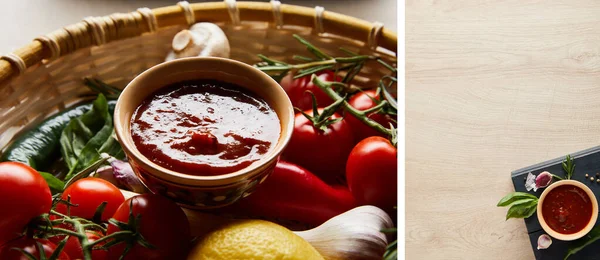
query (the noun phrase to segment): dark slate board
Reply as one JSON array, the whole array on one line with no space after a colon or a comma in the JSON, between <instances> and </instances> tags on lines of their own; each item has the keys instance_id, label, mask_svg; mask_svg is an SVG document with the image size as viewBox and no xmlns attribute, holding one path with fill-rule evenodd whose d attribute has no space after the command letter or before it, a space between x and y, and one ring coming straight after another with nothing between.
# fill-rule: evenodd
<instances>
[{"instance_id":1,"label":"dark slate board","mask_svg":"<svg viewBox=\"0 0 600 260\"><path fill-rule=\"evenodd\" d=\"M570 154L574 158L575 170L572 179L580 181L588 185L597 197L595 198L600 198L600 183L592 182L585 178L585 173L596 179L596 173L600 173L600 146ZM525 220L526 227L529 234L531 245L536 259L551 260L562 260L566 254L568 248L571 242L554 239L551 246L547 249L541 250L537 250L537 240L540 235L545 233L538 222L536 214ZM544 171L547 171L557 175L563 177L565 173L562 168L561 164L565 157L562 157L517 170L511 173L512 180L516 191L527 192L525 188L525 179L529 172L536 175ZM588 246L583 250L572 256L568 259L575 260L600 260L600 240ZM528 192L539 197L544 189L538 189L536 193L532 191ZM596 225L600 224L600 218L598 218Z\"/></svg>"}]
</instances>

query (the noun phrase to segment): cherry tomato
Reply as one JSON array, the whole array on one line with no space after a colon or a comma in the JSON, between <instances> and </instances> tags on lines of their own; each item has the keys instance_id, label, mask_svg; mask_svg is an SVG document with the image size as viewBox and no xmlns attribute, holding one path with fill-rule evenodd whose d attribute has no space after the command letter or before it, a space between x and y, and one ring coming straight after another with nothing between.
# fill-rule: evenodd
<instances>
[{"instance_id":1,"label":"cherry tomato","mask_svg":"<svg viewBox=\"0 0 600 260\"><path fill-rule=\"evenodd\" d=\"M281 85L288 95L293 106L303 110L307 110L312 108L312 97L306 91L311 91L315 96L319 107L325 107L333 103L333 100L318 87L312 83L311 78L312 75L305 76L294 80L291 75L286 77L281 81ZM339 77L335 76L333 71L328 70L316 73L320 80L327 81L340 81Z\"/></svg>"},{"instance_id":2,"label":"cherry tomato","mask_svg":"<svg viewBox=\"0 0 600 260\"><path fill-rule=\"evenodd\" d=\"M348 156L353 147L353 135L350 127L345 121L345 119L327 126L326 130L322 131L314 127L312 122L299 112L295 117L295 122L292 137L284 153L284 157L289 161L297 164L307 169L327 182L332 183L339 177L344 175L344 170ZM335 119L342 117L336 113L330 118ZM304 112L312 116L312 110L307 110ZM317 109L321 113L322 109Z\"/></svg>"},{"instance_id":3,"label":"cherry tomato","mask_svg":"<svg viewBox=\"0 0 600 260\"><path fill-rule=\"evenodd\" d=\"M366 138L372 136L383 136L383 134L363 123L349 113L346 115L346 120L351 127L352 127L355 138L355 142L357 143ZM376 94L376 90L368 90L366 91L360 92L352 96L348 102L351 106L359 110L365 110L373 107L377 105L370 97L377 99L380 97ZM391 123L395 126L394 117L386 114L378 113L370 113L367 117L379 123L384 127L389 128L389 124Z\"/></svg>"},{"instance_id":4,"label":"cherry tomato","mask_svg":"<svg viewBox=\"0 0 600 260\"><path fill-rule=\"evenodd\" d=\"M40 174L32 168L24 164L16 162L1 162L0 168L0 245L9 240L18 237L26 225L34 218L41 214L49 212L52 205L52 199L50 190L46 182Z\"/></svg>"},{"instance_id":5,"label":"cherry tomato","mask_svg":"<svg viewBox=\"0 0 600 260\"><path fill-rule=\"evenodd\" d=\"M78 238L71 235L64 246L63 251L72 259L83 259L83 250L81 246L80 242ZM92 250L92 260L102 260L106 259L108 252L105 250L98 249L96 250ZM97 232L91 231L86 231L86 235L88 239L88 241L93 242L101 238L103 236ZM60 243L64 238L64 236L53 236L48 239L55 244ZM57 227L68 229L75 231L70 225L66 224L62 224Z\"/></svg>"},{"instance_id":6,"label":"cherry tomato","mask_svg":"<svg viewBox=\"0 0 600 260\"><path fill-rule=\"evenodd\" d=\"M39 242L44 250L44 254L47 258L52 255L56 248L55 244L47 240L27 238L24 237L10 242L4 245L0 250L0 259L5 260L28 260L25 254L13 248L18 248L23 250L28 253L36 257L36 259L40 259L40 254L36 242ZM71 258L63 251L59 255L58 260L68 260Z\"/></svg>"},{"instance_id":7,"label":"cherry tomato","mask_svg":"<svg viewBox=\"0 0 600 260\"><path fill-rule=\"evenodd\" d=\"M113 216L113 219L127 223L130 212L130 203L132 203L132 211L135 216L139 214L141 218L138 231L155 249L146 248L139 244L135 244L127 254L124 259L184 259L187 254L189 248L190 234L190 227L186 216L182 209L173 202L168 199L158 195L150 194L144 194L133 197L122 203ZM109 253L109 259L119 259L125 248L125 244L122 243L110 248ZM120 231L120 229L114 225L110 224L107 231L107 235Z\"/></svg>"},{"instance_id":8,"label":"cherry tomato","mask_svg":"<svg viewBox=\"0 0 600 260\"><path fill-rule=\"evenodd\" d=\"M349 156L346 168L346 175L349 187L357 202L362 205L368 204L377 206L389 212L393 207L397 205L397 150L387 139L376 136L366 138L357 144L351 152Z\"/></svg>"},{"instance_id":9,"label":"cherry tomato","mask_svg":"<svg viewBox=\"0 0 600 260\"><path fill-rule=\"evenodd\" d=\"M120 190L113 184L105 180L98 178L83 178L70 185L63 193L61 198L66 201L69 195L70 197L70 202L78 206L70 206L70 215L88 219L92 219L98 207L102 202L106 201L107 204L101 218L102 221L107 221L114 213L124 200L124 197ZM65 204L59 204L56 208L57 211L63 214L67 214L67 208Z\"/></svg>"}]
</instances>

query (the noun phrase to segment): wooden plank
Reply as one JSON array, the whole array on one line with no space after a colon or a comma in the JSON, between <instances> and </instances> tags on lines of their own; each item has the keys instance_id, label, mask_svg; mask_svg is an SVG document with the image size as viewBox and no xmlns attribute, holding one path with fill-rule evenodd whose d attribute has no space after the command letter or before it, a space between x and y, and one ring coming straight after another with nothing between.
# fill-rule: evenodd
<instances>
[{"instance_id":1,"label":"wooden plank","mask_svg":"<svg viewBox=\"0 0 600 260\"><path fill-rule=\"evenodd\" d=\"M406 213L406 259L487 259L534 259L529 237L523 220L505 220L506 208L496 207L497 201L515 189L507 173L516 169L600 144L600 1L580 0L508 0L504 1L474 0L454 1L406 0L406 7Z\"/></svg>"}]
</instances>

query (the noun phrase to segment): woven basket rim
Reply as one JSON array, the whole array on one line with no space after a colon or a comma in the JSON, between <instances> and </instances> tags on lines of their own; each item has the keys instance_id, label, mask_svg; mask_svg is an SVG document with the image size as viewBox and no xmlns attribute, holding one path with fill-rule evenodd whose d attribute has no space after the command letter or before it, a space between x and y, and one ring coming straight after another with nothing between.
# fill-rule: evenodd
<instances>
[{"instance_id":1,"label":"woven basket rim","mask_svg":"<svg viewBox=\"0 0 600 260\"><path fill-rule=\"evenodd\" d=\"M135 37L160 29L177 25L184 25L202 21L235 23L236 19L245 22L267 22L271 24L278 22L273 2L269 3L259 2L244 2L227 1L187 4L195 16L200 19L189 20L189 13L180 5L169 6L152 9L140 10L126 14L119 13L101 17L95 17L91 19L112 19L116 28L123 25L120 21L137 23L136 31L129 30L126 35L121 35L100 44L94 37L95 29L86 21L64 27L44 36L37 38L28 44L16 50L0 59L0 86L15 76L24 73L26 69L52 59L64 56L77 50L118 40ZM291 25L309 27L313 28L317 27L317 10L321 8L321 20L318 24L323 33L329 33L365 42L375 40L374 47L381 47L397 54L397 37L396 33L385 28L378 27L379 23L371 23L361 19L329 11L322 11L322 7L311 8L302 6L283 4L278 4L281 22L285 25ZM56 46L60 47L71 46L61 50L58 54L53 52ZM73 44L73 42L86 44ZM233 10L231 4L233 2ZM268 13L272 15L264 15Z\"/></svg>"}]
</instances>

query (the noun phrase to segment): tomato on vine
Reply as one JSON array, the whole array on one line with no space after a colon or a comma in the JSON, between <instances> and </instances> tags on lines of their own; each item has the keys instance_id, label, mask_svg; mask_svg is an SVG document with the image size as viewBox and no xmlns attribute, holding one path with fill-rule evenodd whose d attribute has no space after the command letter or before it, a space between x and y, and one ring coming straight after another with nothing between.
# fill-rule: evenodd
<instances>
[{"instance_id":1,"label":"tomato on vine","mask_svg":"<svg viewBox=\"0 0 600 260\"><path fill-rule=\"evenodd\" d=\"M284 77L280 84L284 89L288 95L293 106L298 108L301 110L309 110L312 106L312 101L310 96L306 95L306 91L309 91L313 93L319 105L323 106L327 106L333 103L333 100L317 86L311 81L311 74L294 80L291 75ZM327 81L340 81L340 78L335 75L334 71L326 70L315 74L322 80Z\"/></svg>"},{"instance_id":2,"label":"tomato on vine","mask_svg":"<svg viewBox=\"0 0 600 260\"><path fill-rule=\"evenodd\" d=\"M150 194L144 194L130 198L121 204L111 219L107 232L107 236L124 229L133 231L138 235L127 241L115 245L109 248L109 255L108 259L118 259L124 252L127 247L131 247L130 248L123 259L183 259L187 255L190 239L190 227L186 216L182 209L169 199L158 195ZM130 220L130 213L134 216Z\"/></svg>"},{"instance_id":3,"label":"tomato on vine","mask_svg":"<svg viewBox=\"0 0 600 260\"><path fill-rule=\"evenodd\" d=\"M55 244L47 240L41 239L36 239L24 237L14 240L10 241L0 248L0 259L5 260L24 260L31 259L26 255L28 254L36 259L41 259L40 251L38 246L38 242L40 244L44 255L47 259L53 254L57 247ZM63 251L57 256L56 260L71 260L70 256Z\"/></svg>"},{"instance_id":4,"label":"tomato on vine","mask_svg":"<svg viewBox=\"0 0 600 260\"><path fill-rule=\"evenodd\" d=\"M40 215L49 211L52 205L52 199L49 187L41 175L34 169L24 164L16 162L1 162L0 167L0 205L0 245L11 239L18 237L23 231L26 225L33 219Z\"/></svg>"},{"instance_id":5,"label":"tomato on vine","mask_svg":"<svg viewBox=\"0 0 600 260\"><path fill-rule=\"evenodd\" d=\"M377 90L366 90L353 95L348 102L350 106L360 111L368 110L378 105L378 101L381 100ZM352 127L355 138L355 142L357 143L366 138L372 136L380 136L385 137L385 135L362 122L353 115L349 114L345 117L348 124ZM394 127L396 126L395 117L384 112L378 112L376 111L365 115L370 119L385 127L389 127L391 123Z\"/></svg>"},{"instance_id":6,"label":"tomato on vine","mask_svg":"<svg viewBox=\"0 0 600 260\"><path fill-rule=\"evenodd\" d=\"M289 161L300 165L316 175L326 182L333 183L344 175L344 170L348 156L353 147L353 137L351 129L342 116L335 112L341 103L341 100L325 108L317 108L316 96L313 96L313 109L299 112L295 116L293 133L287 147L282 155Z\"/></svg>"},{"instance_id":7,"label":"tomato on vine","mask_svg":"<svg viewBox=\"0 0 600 260\"><path fill-rule=\"evenodd\" d=\"M80 242L78 238L74 236L70 236L66 242L62 252L66 253L71 259L83 259L84 257L83 249ZM99 249L92 249L91 254L92 260L102 260L106 259L108 252L107 250ZM89 242L94 242L104 236L98 232L92 231L86 231L86 236ZM59 235L57 236L53 236L47 239L55 244L61 243L59 242L64 239L65 235ZM57 227L68 229L74 231L70 226L71 225L62 224Z\"/></svg>"},{"instance_id":8,"label":"tomato on vine","mask_svg":"<svg viewBox=\"0 0 600 260\"><path fill-rule=\"evenodd\" d=\"M69 207L70 215L92 220L97 209L103 202L108 202L107 203L101 216L101 221L107 221L117 209L125 199L120 190L113 184L103 179L90 177L81 179L68 186L63 193L61 198L66 201L70 196L70 203L76 206ZM67 205L62 203L56 206L56 211L63 214L67 215Z\"/></svg>"}]
</instances>

